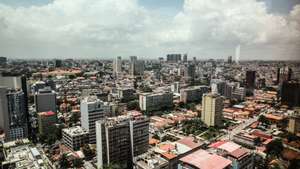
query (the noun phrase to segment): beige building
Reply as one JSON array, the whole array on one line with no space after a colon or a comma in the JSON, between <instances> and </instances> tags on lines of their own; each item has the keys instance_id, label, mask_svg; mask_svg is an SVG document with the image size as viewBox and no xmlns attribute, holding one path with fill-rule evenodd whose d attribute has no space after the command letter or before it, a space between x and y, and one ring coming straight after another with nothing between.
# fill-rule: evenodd
<instances>
[{"instance_id":1,"label":"beige building","mask_svg":"<svg viewBox=\"0 0 300 169\"><path fill-rule=\"evenodd\" d=\"M288 129L288 131L294 134L295 134L299 133L300 135L300 113L295 113L294 115L289 118Z\"/></svg>"},{"instance_id":2,"label":"beige building","mask_svg":"<svg viewBox=\"0 0 300 169\"><path fill-rule=\"evenodd\" d=\"M208 94L203 95L202 102L202 111L201 118L204 123L208 126L222 126L222 121L223 99L220 95L210 93Z\"/></svg>"}]
</instances>

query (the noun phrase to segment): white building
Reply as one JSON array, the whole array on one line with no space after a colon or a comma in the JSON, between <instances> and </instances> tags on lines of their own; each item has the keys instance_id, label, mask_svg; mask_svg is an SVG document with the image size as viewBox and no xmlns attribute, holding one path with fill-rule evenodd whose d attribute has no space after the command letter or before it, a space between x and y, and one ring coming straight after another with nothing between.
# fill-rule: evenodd
<instances>
[{"instance_id":1,"label":"white building","mask_svg":"<svg viewBox=\"0 0 300 169\"><path fill-rule=\"evenodd\" d=\"M118 75L117 74L122 72L122 60L121 56L118 56L113 62L113 71L114 75Z\"/></svg>"},{"instance_id":2,"label":"white building","mask_svg":"<svg viewBox=\"0 0 300 169\"><path fill-rule=\"evenodd\" d=\"M139 102L140 108L142 111L153 111L160 110L164 108L169 108L173 106L173 93L169 92L162 92L158 93L154 92L156 93L144 93L140 94L139 98Z\"/></svg>"},{"instance_id":3,"label":"white building","mask_svg":"<svg viewBox=\"0 0 300 169\"><path fill-rule=\"evenodd\" d=\"M88 133L86 130L79 126L74 126L76 127L67 128L63 129L62 132L62 140L65 145L74 151L75 151L79 150L82 146L89 143L89 140Z\"/></svg>"},{"instance_id":4,"label":"white building","mask_svg":"<svg viewBox=\"0 0 300 169\"><path fill-rule=\"evenodd\" d=\"M81 113L81 124L82 128L83 128L89 132L89 143L91 144L95 144L96 142L96 135L95 122L102 119L106 116L107 112L106 113L107 108L106 107L108 106L104 106L104 102L94 96L89 96L91 97L87 97L82 100L81 101L80 107Z\"/></svg>"}]
</instances>

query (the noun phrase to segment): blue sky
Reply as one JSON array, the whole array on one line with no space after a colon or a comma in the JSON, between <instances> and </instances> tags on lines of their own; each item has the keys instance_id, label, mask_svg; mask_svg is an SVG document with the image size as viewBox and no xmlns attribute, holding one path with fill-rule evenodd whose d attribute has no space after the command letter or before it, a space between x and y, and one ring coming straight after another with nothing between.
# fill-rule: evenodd
<instances>
[{"instance_id":1,"label":"blue sky","mask_svg":"<svg viewBox=\"0 0 300 169\"><path fill-rule=\"evenodd\" d=\"M185 0L138 0L140 5L141 5L149 9L158 11L163 14L168 15L174 15L181 10L182 10L183 2ZM269 12L285 14L292 10L293 6L297 5L295 4L300 4L300 0L257 0L260 1L264 1L267 3ZM23 6L40 5L44 5L54 0L0 0L0 3L7 4L13 6Z\"/></svg>"}]
</instances>

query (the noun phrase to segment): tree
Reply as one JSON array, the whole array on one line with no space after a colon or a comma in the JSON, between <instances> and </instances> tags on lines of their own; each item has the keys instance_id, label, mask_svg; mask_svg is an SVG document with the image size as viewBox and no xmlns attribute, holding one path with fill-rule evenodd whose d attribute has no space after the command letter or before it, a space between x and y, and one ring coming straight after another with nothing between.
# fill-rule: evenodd
<instances>
[{"instance_id":1,"label":"tree","mask_svg":"<svg viewBox=\"0 0 300 169\"><path fill-rule=\"evenodd\" d=\"M73 167L78 168L82 167L83 163L83 160L78 158L75 158L72 163L73 163Z\"/></svg>"},{"instance_id":2,"label":"tree","mask_svg":"<svg viewBox=\"0 0 300 169\"><path fill-rule=\"evenodd\" d=\"M72 113L71 117L70 118L70 123L73 123L74 124L78 122L79 120L79 114L77 113Z\"/></svg>"},{"instance_id":3,"label":"tree","mask_svg":"<svg viewBox=\"0 0 300 169\"><path fill-rule=\"evenodd\" d=\"M60 168L69 168L70 166L70 164L67 158L67 154L63 154L60 159L59 162Z\"/></svg>"},{"instance_id":4,"label":"tree","mask_svg":"<svg viewBox=\"0 0 300 169\"><path fill-rule=\"evenodd\" d=\"M127 107L128 110L139 110L140 109L139 106L139 102L137 100L133 100L133 101L128 102Z\"/></svg>"},{"instance_id":5,"label":"tree","mask_svg":"<svg viewBox=\"0 0 300 169\"><path fill-rule=\"evenodd\" d=\"M92 159L95 155L94 151L92 150L88 144L85 144L82 148L83 153L85 156L87 160L88 160Z\"/></svg>"},{"instance_id":6,"label":"tree","mask_svg":"<svg viewBox=\"0 0 300 169\"><path fill-rule=\"evenodd\" d=\"M268 124L267 125L270 123L268 119L263 115L260 115L258 119L258 121L264 124Z\"/></svg>"},{"instance_id":7,"label":"tree","mask_svg":"<svg viewBox=\"0 0 300 169\"><path fill-rule=\"evenodd\" d=\"M272 140L266 147L267 156L268 155L276 155L274 156L279 157L281 155L281 151L282 153L284 146L283 148L282 140L278 139L274 139L276 140Z\"/></svg>"}]
</instances>

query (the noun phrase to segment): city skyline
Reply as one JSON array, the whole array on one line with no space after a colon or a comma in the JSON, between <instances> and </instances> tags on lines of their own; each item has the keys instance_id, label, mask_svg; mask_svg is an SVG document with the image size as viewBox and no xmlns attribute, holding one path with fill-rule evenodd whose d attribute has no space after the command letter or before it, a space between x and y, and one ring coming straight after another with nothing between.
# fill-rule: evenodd
<instances>
[{"instance_id":1,"label":"city skyline","mask_svg":"<svg viewBox=\"0 0 300 169\"><path fill-rule=\"evenodd\" d=\"M300 1L294 0L283 1L239 0L234 2L226 0L209 1L181 0L171 1L127 0L123 1L111 0L94 1L88 0L63 0L13 1L1 0L0 6L0 56L11 58L20 58L24 59L41 58L106 59L111 59L117 56L128 56L135 55L143 59L155 59L170 53L188 53L190 60L193 56L199 59L225 59L229 56L234 56L236 46L240 45L240 60L251 60L255 59L266 60L299 60L300 44Z\"/></svg>"}]
</instances>

